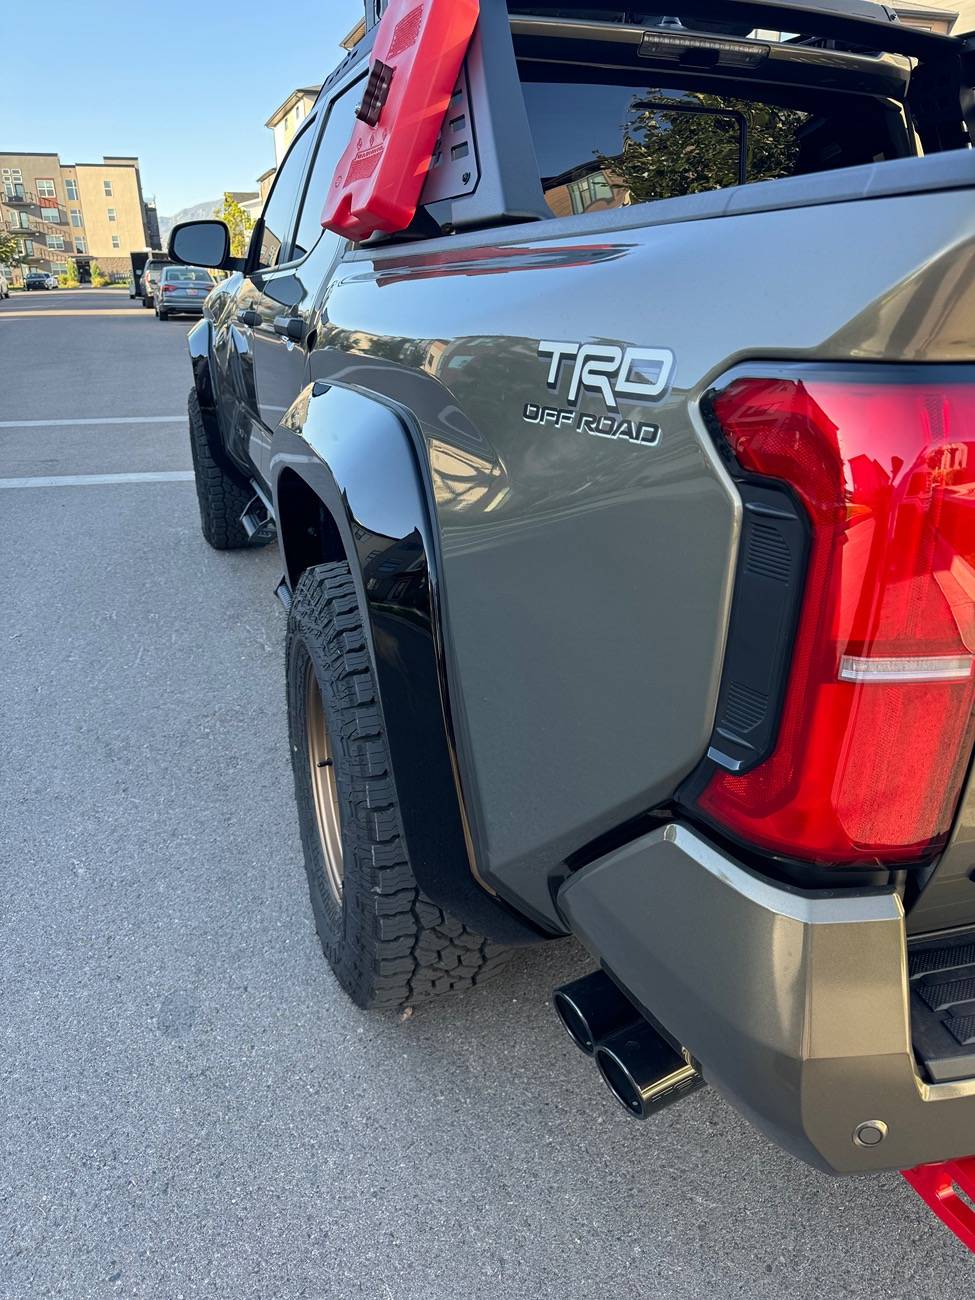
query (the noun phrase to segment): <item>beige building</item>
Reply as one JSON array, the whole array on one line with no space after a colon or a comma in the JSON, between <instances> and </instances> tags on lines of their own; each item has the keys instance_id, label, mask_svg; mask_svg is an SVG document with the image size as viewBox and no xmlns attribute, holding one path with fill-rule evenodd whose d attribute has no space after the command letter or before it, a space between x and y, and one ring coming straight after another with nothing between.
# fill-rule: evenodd
<instances>
[{"instance_id":1,"label":"beige building","mask_svg":"<svg viewBox=\"0 0 975 1300\"><path fill-rule=\"evenodd\" d=\"M280 165L295 135L316 101L321 88L320 84L296 89L289 96L275 111L265 124L274 133L275 167Z\"/></svg>"},{"instance_id":2,"label":"beige building","mask_svg":"<svg viewBox=\"0 0 975 1300\"><path fill-rule=\"evenodd\" d=\"M313 85L297 88L271 115L265 124L273 132L275 163L257 178L259 198L255 203L244 205L255 220L259 217L279 166L300 126L316 102L321 86ZM364 17L340 43L343 49L351 51L365 35L366 26Z\"/></svg>"},{"instance_id":3,"label":"beige building","mask_svg":"<svg viewBox=\"0 0 975 1300\"><path fill-rule=\"evenodd\" d=\"M129 252L149 247L146 204L143 198L138 158L106 155L100 163L62 164L57 153L0 153L0 218L6 233L14 235L27 267L63 274L69 259L76 260L83 277L93 261L112 275L123 276L130 270Z\"/></svg>"},{"instance_id":4,"label":"beige building","mask_svg":"<svg viewBox=\"0 0 975 1300\"><path fill-rule=\"evenodd\" d=\"M894 3L893 8L902 22L910 26L945 34L963 35L975 31L975 0L955 0L950 6L929 6L918 3Z\"/></svg>"}]
</instances>

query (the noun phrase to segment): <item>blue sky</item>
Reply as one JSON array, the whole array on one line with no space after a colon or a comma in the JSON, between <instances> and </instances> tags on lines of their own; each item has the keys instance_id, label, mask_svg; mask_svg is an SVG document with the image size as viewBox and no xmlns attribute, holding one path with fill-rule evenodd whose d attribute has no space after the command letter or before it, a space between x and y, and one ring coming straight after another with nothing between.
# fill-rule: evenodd
<instances>
[{"instance_id":1,"label":"blue sky","mask_svg":"<svg viewBox=\"0 0 975 1300\"><path fill-rule=\"evenodd\" d=\"M63 162L97 161L105 154L139 156L145 194L156 195L161 214L169 215L188 205L220 196L224 190L256 190L255 178L274 162L271 132L263 124L296 85L320 83L344 54L338 44L363 14L362 0L168 0L160 6L141 0L85 0L84 5L52 0L42 6L28 2L5 7L3 72L0 87L0 152L58 152Z\"/></svg>"}]
</instances>

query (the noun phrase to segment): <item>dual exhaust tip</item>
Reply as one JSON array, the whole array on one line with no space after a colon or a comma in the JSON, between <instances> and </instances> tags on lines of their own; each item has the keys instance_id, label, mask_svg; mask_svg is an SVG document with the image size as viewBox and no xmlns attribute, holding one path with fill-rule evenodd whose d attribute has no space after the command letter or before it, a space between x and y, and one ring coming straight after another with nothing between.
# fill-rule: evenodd
<instances>
[{"instance_id":1,"label":"dual exhaust tip","mask_svg":"<svg viewBox=\"0 0 975 1300\"><path fill-rule=\"evenodd\" d=\"M601 970L554 990L553 1003L559 1019L576 1046L593 1058L601 1076L620 1105L632 1116L643 1119L701 1087L704 1081L686 1051L676 1049L646 1020L610 978Z\"/></svg>"}]
</instances>

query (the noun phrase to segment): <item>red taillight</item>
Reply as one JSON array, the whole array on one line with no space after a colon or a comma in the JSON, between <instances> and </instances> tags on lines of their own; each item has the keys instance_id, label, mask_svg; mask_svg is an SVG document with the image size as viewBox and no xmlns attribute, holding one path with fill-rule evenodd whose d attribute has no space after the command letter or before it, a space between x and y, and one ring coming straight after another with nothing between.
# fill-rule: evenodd
<instances>
[{"instance_id":1,"label":"red taillight","mask_svg":"<svg viewBox=\"0 0 975 1300\"><path fill-rule=\"evenodd\" d=\"M170 284L165 284L161 286L161 288L163 293L172 292L177 292L177 286Z\"/></svg>"},{"instance_id":2,"label":"red taillight","mask_svg":"<svg viewBox=\"0 0 975 1300\"><path fill-rule=\"evenodd\" d=\"M975 382L971 370L895 367L862 379L852 376L736 378L713 401L712 411L744 470L787 482L800 497L813 525L807 576L776 746L770 757L745 774L716 772L698 800L700 810L734 835L764 850L825 865L905 862L929 856L944 844L972 746L975 690Z\"/></svg>"}]
</instances>

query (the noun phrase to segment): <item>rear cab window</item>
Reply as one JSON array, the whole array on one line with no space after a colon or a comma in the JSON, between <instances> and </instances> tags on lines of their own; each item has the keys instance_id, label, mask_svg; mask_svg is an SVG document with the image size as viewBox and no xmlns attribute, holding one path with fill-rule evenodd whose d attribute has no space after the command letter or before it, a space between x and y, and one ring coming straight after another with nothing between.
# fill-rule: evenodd
<instances>
[{"instance_id":1,"label":"rear cab window","mask_svg":"<svg viewBox=\"0 0 975 1300\"><path fill-rule=\"evenodd\" d=\"M813 89L736 87L733 94L685 78L682 85L662 75L562 67L522 61L520 68L524 97L543 190L553 215L566 216L876 161L913 152L898 107L866 97L844 96L839 104Z\"/></svg>"}]
</instances>

